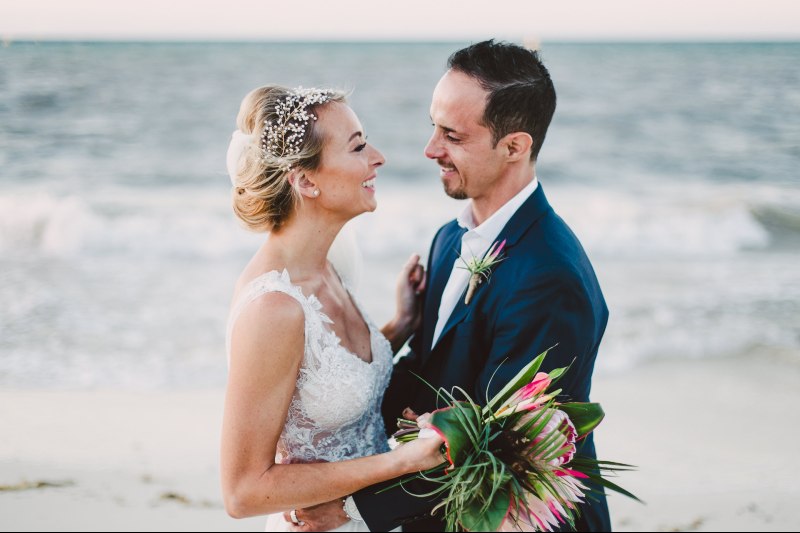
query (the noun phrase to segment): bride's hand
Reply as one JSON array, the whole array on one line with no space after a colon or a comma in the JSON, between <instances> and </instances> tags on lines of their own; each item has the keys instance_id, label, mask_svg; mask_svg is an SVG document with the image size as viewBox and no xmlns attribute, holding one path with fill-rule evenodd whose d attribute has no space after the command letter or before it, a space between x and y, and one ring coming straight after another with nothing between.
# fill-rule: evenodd
<instances>
[{"instance_id":1,"label":"bride's hand","mask_svg":"<svg viewBox=\"0 0 800 533\"><path fill-rule=\"evenodd\" d=\"M394 451L399 453L408 466L407 471L410 473L432 469L444 464L448 462L444 452L444 440L438 434L431 432L425 432L426 436L417 439L397 447ZM420 415L417 421L421 429L431 428L428 422L431 415L427 414Z\"/></svg>"},{"instance_id":2,"label":"bride's hand","mask_svg":"<svg viewBox=\"0 0 800 533\"><path fill-rule=\"evenodd\" d=\"M422 295L426 286L426 275L424 267L420 263L420 256L413 253L399 274L396 293L397 299L396 320L402 324L407 324L410 331L414 331L419 325L421 318L421 309Z\"/></svg>"}]
</instances>

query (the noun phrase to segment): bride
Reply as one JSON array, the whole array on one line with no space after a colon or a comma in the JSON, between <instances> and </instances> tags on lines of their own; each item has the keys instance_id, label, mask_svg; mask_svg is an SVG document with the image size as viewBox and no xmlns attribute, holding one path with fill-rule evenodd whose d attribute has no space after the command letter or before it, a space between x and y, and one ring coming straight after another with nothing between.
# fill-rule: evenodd
<instances>
[{"instance_id":1,"label":"bride","mask_svg":"<svg viewBox=\"0 0 800 533\"><path fill-rule=\"evenodd\" d=\"M376 170L385 162L381 153L367 143L360 122L339 91L312 89L289 90L275 85L254 89L243 99L228 154L228 168L233 184L233 209L246 228L270 233L238 279L229 320L227 340L229 373L226 391L221 448L221 481L226 511L235 518L268 514L267 530L288 530L283 512L302 524L293 511L342 498L370 485L442 464L439 438L424 438L389 451L379 406L391 375L393 354L404 344L419 320L417 294L424 289L424 276L416 255L406 264L398 280L396 317L378 330L354 298L347 282L326 258L331 245L346 221L376 208L375 190ZM367 531L364 522L349 521L339 531Z\"/></svg>"}]
</instances>

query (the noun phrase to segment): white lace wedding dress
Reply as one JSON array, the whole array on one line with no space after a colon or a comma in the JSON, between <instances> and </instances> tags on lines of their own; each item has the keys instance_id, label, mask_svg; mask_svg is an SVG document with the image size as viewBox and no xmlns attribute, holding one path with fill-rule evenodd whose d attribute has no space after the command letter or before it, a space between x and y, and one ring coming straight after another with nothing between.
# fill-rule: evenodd
<instances>
[{"instance_id":1,"label":"white lace wedding dress","mask_svg":"<svg viewBox=\"0 0 800 533\"><path fill-rule=\"evenodd\" d=\"M388 451L388 444L381 415L381 402L391 376L393 357L391 346L379 330L367 316L345 281L343 283L369 328L371 339L372 362L368 363L343 347L338 337L327 325L333 323L322 311L322 305L314 295L306 297L298 286L292 284L288 272L271 271L256 278L245 287L231 310L227 331L227 348L230 356L230 336L233 324L245 306L263 294L270 292L283 292L298 301L305 313L305 351L285 425L278 443L276 462L287 463L291 460L314 461L324 460L330 462L367 456ZM279 513L267 517L266 531L286 531L289 525ZM364 522L350 521L334 531L368 531Z\"/></svg>"}]
</instances>

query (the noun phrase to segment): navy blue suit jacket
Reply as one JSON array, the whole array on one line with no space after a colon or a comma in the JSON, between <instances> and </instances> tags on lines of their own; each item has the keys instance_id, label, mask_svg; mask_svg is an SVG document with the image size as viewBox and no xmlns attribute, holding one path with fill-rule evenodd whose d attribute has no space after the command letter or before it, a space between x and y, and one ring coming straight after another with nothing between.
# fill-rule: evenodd
<instances>
[{"instance_id":1,"label":"navy blue suit jacket","mask_svg":"<svg viewBox=\"0 0 800 533\"><path fill-rule=\"evenodd\" d=\"M396 420L406 406L421 414L441 407L433 391L411 373L416 373L434 386L449 390L457 386L468 392L475 401L484 403L509 381L531 360L546 349L556 345L545 359L542 371L573 365L558 384L565 399L584 402L589 400L592 373L599 345L608 320L608 311L593 269L578 239L550 206L540 184L508 222L497 240L507 240L503 253L505 259L493 268L489 280L480 284L468 305L460 298L435 346L431 346L442 294L461 245L461 237L465 231L454 221L442 227L433 240L428 263L428 288L425 296L422 323L410 342L411 352L396 364L383 404L384 419L389 433L396 431ZM358 508L372 531L386 531L402 524L405 530L442 530L443 524L432 521L428 513L435 502L413 496L398 488L376 494L386 484L367 488L354 495ZM582 507L577 530L609 531L610 525L605 498L602 494ZM583 441L580 453L595 457L592 435ZM413 492L427 492L416 482L420 490L414 490L414 484L407 485Z\"/></svg>"}]
</instances>

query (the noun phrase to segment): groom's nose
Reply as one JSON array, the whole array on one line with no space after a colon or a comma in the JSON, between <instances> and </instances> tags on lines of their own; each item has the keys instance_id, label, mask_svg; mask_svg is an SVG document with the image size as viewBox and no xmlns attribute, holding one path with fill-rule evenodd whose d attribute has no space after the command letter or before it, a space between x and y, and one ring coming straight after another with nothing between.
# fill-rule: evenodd
<instances>
[{"instance_id":1,"label":"groom's nose","mask_svg":"<svg viewBox=\"0 0 800 533\"><path fill-rule=\"evenodd\" d=\"M430 159L438 159L443 158L444 154L440 140L436 132L435 131L429 140L424 150L425 156Z\"/></svg>"}]
</instances>

